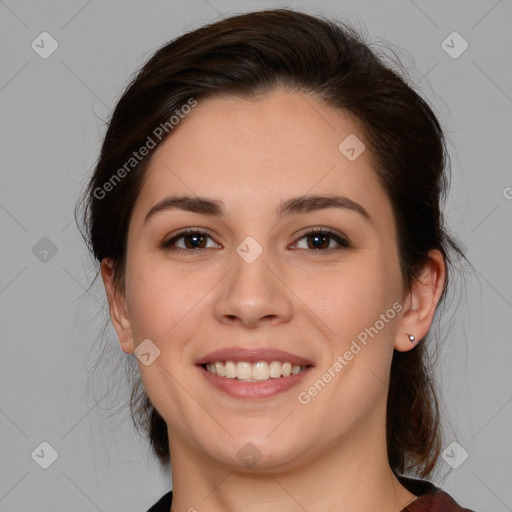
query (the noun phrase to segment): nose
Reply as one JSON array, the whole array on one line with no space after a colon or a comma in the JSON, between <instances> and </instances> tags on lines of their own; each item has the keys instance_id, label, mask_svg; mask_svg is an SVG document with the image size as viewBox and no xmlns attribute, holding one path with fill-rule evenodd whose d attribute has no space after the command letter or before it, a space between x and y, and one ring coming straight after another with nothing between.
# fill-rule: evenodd
<instances>
[{"instance_id":1,"label":"nose","mask_svg":"<svg viewBox=\"0 0 512 512\"><path fill-rule=\"evenodd\" d=\"M288 321L292 316L294 307L292 300L293 294L287 286L284 271L275 260L271 261L269 251L264 250L254 261L246 260L234 251L232 259L233 269L222 281L214 307L215 317L220 323L240 326L250 329L254 329L263 326L277 325Z\"/></svg>"}]
</instances>

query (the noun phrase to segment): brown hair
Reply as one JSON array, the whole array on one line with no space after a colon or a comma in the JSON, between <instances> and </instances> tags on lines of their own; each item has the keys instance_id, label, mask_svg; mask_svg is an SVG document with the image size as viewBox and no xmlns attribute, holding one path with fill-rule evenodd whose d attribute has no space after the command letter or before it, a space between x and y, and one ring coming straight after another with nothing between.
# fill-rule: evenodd
<instances>
[{"instance_id":1,"label":"brown hair","mask_svg":"<svg viewBox=\"0 0 512 512\"><path fill-rule=\"evenodd\" d=\"M193 98L199 100L214 96L232 95L248 99L280 87L316 95L328 105L349 114L355 119L368 143L373 166L391 202L396 223L399 255L404 284L408 289L424 265L429 250L438 249L444 255L450 275L449 248L464 256L445 229L440 204L445 198L449 168L444 136L438 120L429 106L402 77L373 52L351 26L286 9L255 12L234 16L187 33L170 42L157 51L136 75L117 104L109 123L98 162L82 202L86 230L85 239L98 262L107 257L114 260L116 281L122 288L129 221L151 154L165 138L159 139L149 153L109 189L107 199L102 198L104 186L146 141L148 136ZM387 444L389 463L395 474L411 470L423 477L431 474L440 453L441 439L439 412L426 337L413 349L406 352L395 351L392 362L387 411ZM144 392L139 378L134 384L131 403L132 417L136 425L147 430L154 452L163 463L170 459L166 424ZM440 303L446 298L446 285Z\"/></svg>"}]
</instances>

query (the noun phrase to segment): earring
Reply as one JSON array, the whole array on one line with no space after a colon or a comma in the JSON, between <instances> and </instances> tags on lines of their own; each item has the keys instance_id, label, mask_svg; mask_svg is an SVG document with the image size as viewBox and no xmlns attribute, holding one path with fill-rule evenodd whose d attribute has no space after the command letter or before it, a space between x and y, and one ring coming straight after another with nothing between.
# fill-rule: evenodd
<instances>
[{"instance_id":1,"label":"earring","mask_svg":"<svg viewBox=\"0 0 512 512\"><path fill-rule=\"evenodd\" d=\"M416 342L415 341L415 336L412 334L408 334L409 341L412 343Z\"/></svg>"}]
</instances>

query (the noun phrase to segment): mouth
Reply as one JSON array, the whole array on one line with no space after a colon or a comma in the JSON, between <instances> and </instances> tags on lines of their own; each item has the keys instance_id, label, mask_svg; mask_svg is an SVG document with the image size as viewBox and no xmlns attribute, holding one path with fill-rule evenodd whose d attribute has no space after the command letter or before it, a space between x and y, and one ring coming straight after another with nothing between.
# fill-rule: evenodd
<instances>
[{"instance_id":1,"label":"mouth","mask_svg":"<svg viewBox=\"0 0 512 512\"><path fill-rule=\"evenodd\" d=\"M219 350L211 353L196 361L197 365L208 382L218 390L235 398L248 399L257 399L268 398L284 392L297 385L314 366L310 361L301 357L275 349L256 349L252 350L234 348Z\"/></svg>"}]
</instances>

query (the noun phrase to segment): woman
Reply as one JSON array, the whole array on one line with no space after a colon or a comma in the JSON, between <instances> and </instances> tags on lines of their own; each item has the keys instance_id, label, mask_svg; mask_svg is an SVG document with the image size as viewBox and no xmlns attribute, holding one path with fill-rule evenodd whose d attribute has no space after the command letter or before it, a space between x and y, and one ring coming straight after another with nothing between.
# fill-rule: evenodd
<instances>
[{"instance_id":1,"label":"woman","mask_svg":"<svg viewBox=\"0 0 512 512\"><path fill-rule=\"evenodd\" d=\"M101 270L113 324L123 351L136 357L144 389L143 401L134 403L135 420L146 424L154 452L164 464L171 459L172 489L150 511L207 510L377 510L381 511L466 510L428 480L440 455L441 439L436 395L425 350L434 316L445 296L450 272L450 252L462 253L445 231L440 204L446 190L446 150L442 129L430 108L397 73L386 67L350 27L289 10L270 10L235 16L186 34L162 47L138 73L114 111L86 198L87 239ZM404 477L406 470L421 478Z\"/></svg>"}]
</instances>

